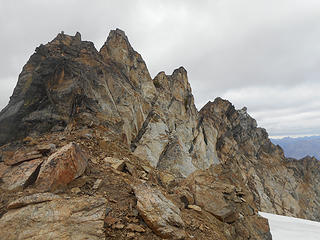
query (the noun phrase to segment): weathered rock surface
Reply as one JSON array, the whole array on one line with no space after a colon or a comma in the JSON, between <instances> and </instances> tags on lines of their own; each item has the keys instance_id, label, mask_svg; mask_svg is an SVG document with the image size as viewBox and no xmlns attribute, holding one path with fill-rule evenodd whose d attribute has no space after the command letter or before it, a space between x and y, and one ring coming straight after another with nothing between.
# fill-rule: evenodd
<instances>
[{"instance_id":1,"label":"weathered rock surface","mask_svg":"<svg viewBox=\"0 0 320 240\"><path fill-rule=\"evenodd\" d=\"M33 204L45 202L50 201L57 199L61 199L61 197L57 195L50 193L39 193L31 195L23 197L22 197L14 201L9 203L7 208L10 209L20 208L28 205Z\"/></svg>"},{"instance_id":2,"label":"weathered rock surface","mask_svg":"<svg viewBox=\"0 0 320 240\"><path fill-rule=\"evenodd\" d=\"M36 199L27 203L28 205L18 209L11 210L0 219L0 239L5 239L9 240L18 239L92 239L105 239L103 231L103 222L105 211L105 200L101 198L91 197L81 197L69 199L53 199L50 201L43 202L43 197L40 195L36 196L30 196L30 198Z\"/></svg>"},{"instance_id":3,"label":"weathered rock surface","mask_svg":"<svg viewBox=\"0 0 320 240\"><path fill-rule=\"evenodd\" d=\"M242 191L242 186L237 184L236 181L232 182L227 178L225 178L225 172L229 170L223 168L221 165L216 165L205 171L197 171L190 175L185 181L183 185L189 189L193 196L195 204L205 211L209 212L221 221L231 225L233 230L232 239L271 239L271 235L269 229L268 221L258 215L258 211L248 191Z\"/></svg>"},{"instance_id":4,"label":"weathered rock surface","mask_svg":"<svg viewBox=\"0 0 320 240\"><path fill-rule=\"evenodd\" d=\"M161 72L152 80L142 57L133 49L123 31L118 29L110 32L109 37L98 53L91 42L81 41L81 35L69 36L61 33L52 41L45 45L41 45L31 57L21 73L16 87L9 103L0 113L0 145L30 135L36 135L43 132L54 131L70 130L74 127L93 124L106 126L120 136L125 143L130 146L135 155L147 159L153 166L170 171L177 176L185 177L197 169L206 169L214 162L218 162L215 149L216 135L216 130L207 125L201 123L194 102L186 70L181 67L175 70L171 76Z\"/></svg>"},{"instance_id":5,"label":"weathered rock surface","mask_svg":"<svg viewBox=\"0 0 320 240\"><path fill-rule=\"evenodd\" d=\"M145 232L144 228L138 225L134 224L127 224L129 225L125 228L131 231L138 232Z\"/></svg>"},{"instance_id":6,"label":"weathered rock surface","mask_svg":"<svg viewBox=\"0 0 320 240\"><path fill-rule=\"evenodd\" d=\"M0 178L1 178L3 183L2 183L0 187L3 189L10 190L21 190L31 184L34 183L36 175L43 161L43 159L36 159L28 161L22 163L18 165L7 167L3 167L2 174L0 169Z\"/></svg>"},{"instance_id":7,"label":"weathered rock surface","mask_svg":"<svg viewBox=\"0 0 320 240\"><path fill-rule=\"evenodd\" d=\"M78 145L72 142L67 145L63 147L53 154L49 156L47 160L43 162L38 177L36 181L37 188L44 191L61 187L65 186L73 180L83 174L87 166L88 162L87 158Z\"/></svg>"},{"instance_id":8,"label":"weathered rock surface","mask_svg":"<svg viewBox=\"0 0 320 240\"><path fill-rule=\"evenodd\" d=\"M133 186L134 192L137 199L137 208L140 214L144 220L147 224L155 233L163 238L170 239L181 239L185 238L186 234L183 228L184 224L180 216L180 209L176 206L168 199L157 189L154 189L149 186L145 184L141 184Z\"/></svg>"},{"instance_id":9,"label":"weathered rock surface","mask_svg":"<svg viewBox=\"0 0 320 240\"><path fill-rule=\"evenodd\" d=\"M206 169L217 160L215 149L216 133L215 129L210 129L206 126L202 125L198 116L198 112L194 104L194 100L188 79L186 70L182 67L174 71L172 75L167 75L162 71L155 77L153 81L158 93L157 97L147 118L139 133L132 143L131 148L137 156L148 159L154 167L172 172L177 176L181 176L185 177L197 169ZM204 137L205 129L213 133L208 136L208 140Z\"/></svg>"},{"instance_id":10,"label":"weathered rock surface","mask_svg":"<svg viewBox=\"0 0 320 240\"><path fill-rule=\"evenodd\" d=\"M35 159L38 159L42 157L42 155L40 152L36 151L27 152L23 150L17 150L17 151L13 153L11 152L5 152L3 161L4 161L5 164L10 166L14 165L27 161Z\"/></svg>"}]
</instances>

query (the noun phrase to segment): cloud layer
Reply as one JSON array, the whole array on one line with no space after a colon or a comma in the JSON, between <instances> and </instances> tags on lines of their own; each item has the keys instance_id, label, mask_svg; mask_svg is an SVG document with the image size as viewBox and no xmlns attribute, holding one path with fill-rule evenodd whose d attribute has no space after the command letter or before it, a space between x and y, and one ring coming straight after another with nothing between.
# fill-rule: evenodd
<instances>
[{"instance_id":1,"label":"cloud layer","mask_svg":"<svg viewBox=\"0 0 320 240\"><path fill-rule=\"evenodd\" d=\"M318 94L320 87L320 40L320 4L318 0L299 1L285 0L267 0L186 1L178 0L150 1L146 0L128 1L84 1L40 0L20 1L14 0L8 1L0 0L0 27L1 31L0 60L0 109L6 105L16 83L20 71L36 47L53 39L57 33L63 30L68 34L73 34L78 31L82 33L82 39L93 41L98 49L102 46L110 30L118 27L126 32L134 48L141 53L147 64L152 76L163 70L169 74L176 68L182 65L187 69L195 97L196 103L199 108L208 101L220 96L228 99L238 107L247 106L250 114L257 119L259 125L266 128L271 136L277 136L320 134L320 98Z\"/></svg>"}]
</instances>

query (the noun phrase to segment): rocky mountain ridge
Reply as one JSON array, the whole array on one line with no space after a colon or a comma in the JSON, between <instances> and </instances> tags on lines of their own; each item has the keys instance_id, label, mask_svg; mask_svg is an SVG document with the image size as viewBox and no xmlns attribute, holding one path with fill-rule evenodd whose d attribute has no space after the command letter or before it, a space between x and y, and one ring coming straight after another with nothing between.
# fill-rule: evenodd
<instances>
[{"instance_id":1,"label":"rocky mountain ridge","mask_svg":"<svg viewBox=\"0 0 320 240\"><path fill-rule=\"evenodd\" d=\"M267 220L258 215L258 211L263 211L305 218L320 221L319 162L310 158L297 162L284 157L282 149L271 143L265 130L257 127L256 121L247 114L246 109L236 110L231 103L220 98L208 103L198 112L195 105L186 70L182 66L169 75L161 72L152 80L140 54L133 49L123 31L118 29L111 31L104 45L98 52L91 42L82 41L79 32L74 37L61 33L48 44L39 46L24 67L9 103L0 113L0 155L0 185L1 189L0 228L7 229L0 234L1 239L26 239L32 235L36 239L47 239L49 233L56 239L161 239L271 239ZM34 217L47 224L45 229L36 224L26 225L24 218L34 222ZM14 231L8 226L17 223L21 232ZM69 225L71 221L80 224L82 231ZM45 219L45 212L53 210L51 219ZM69 205L68 214L64 214L64 205Z\"/></svg>"}]
</instances>

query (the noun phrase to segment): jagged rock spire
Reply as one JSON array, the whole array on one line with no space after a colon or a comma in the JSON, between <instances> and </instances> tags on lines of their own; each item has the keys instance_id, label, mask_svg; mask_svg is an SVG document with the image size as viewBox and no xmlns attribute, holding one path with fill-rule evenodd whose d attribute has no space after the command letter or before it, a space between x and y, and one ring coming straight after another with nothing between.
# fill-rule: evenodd
<instances>
[{"instance_id":1,"label":"jagged rock spire","mask_svg":"<svg viewBox=\"0 0 320 240\"><path fill-rule=\"evenodd\" d=\"M170 171L179 176L185 177L198 168L204 169L210 166L213 162L214 150L215 141L208 136L205 144L205 127L198 123L198 114L194 101L186 70L182 67L173 71L172 75L160 74L152 81L145 63L140 54L133 49L124 31L117 29L111 31L105 43L98 53L91 42L81 41L80 32L73 36L62 33L58 34L56 38L47 44L38 47L20 74L17 86L9 104L0 114L0 145L12 140L18 139L33 134L70 129L74 126L84 126L92 124L103 125L117 133L124 143L131 147L134 154L148 160L156 167ZM207 131L215 132L211 129L206 127Z\"/></svg>"}]
</instances>

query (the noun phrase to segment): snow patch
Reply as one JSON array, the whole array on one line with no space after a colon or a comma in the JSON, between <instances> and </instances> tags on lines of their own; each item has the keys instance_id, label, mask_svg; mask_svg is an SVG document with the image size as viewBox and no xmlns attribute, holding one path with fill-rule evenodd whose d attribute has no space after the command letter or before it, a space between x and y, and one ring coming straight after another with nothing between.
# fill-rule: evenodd
<instances>
[{"instance_id":1,"label":"snow patch","mask_svg":"<svg viewBox=\"0 0 320 240\"><path fill-rule=\"evenodd\" d=\"M260 215L268 219L273 240L320 240L320 222L311 221L297 218L282 216L263 212L259 212Z\"/></svg>"}]
</instances>

